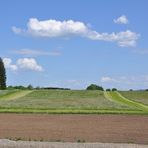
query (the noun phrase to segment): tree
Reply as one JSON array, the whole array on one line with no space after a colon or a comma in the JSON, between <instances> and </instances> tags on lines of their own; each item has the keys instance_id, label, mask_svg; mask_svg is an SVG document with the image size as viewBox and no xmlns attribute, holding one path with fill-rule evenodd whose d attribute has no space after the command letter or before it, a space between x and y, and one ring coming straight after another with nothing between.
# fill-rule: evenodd
<instances>
[{"instance_id":1,"label":"tree","mask_svg":"<svg viewBox=\"0 0 148 148\"><path fill-rule=\"evenodd\" d=\"M0 88L1 90L6 89L6 72L4 64L2 58L0 58Z\"/></svg>"},{"instance_id":2,"label":"tree","mask_svg":"<svg viewBox=\"0 0 148 148\"><path fill-rule=\"evenodd\" d=\"M34 87L30 84L26 87L30 90L34 89L32 88Z\"/></svg>"},{"instance_id":3,"label":"tree","mask_svg":"<svg viewBox=\"0 0 148 148\"><path fill-rule=\"evenodd\" d=\"M39 90L40 88L41 90L40 86L37 86L35 89Z\"/></svg>"},{"instance_id":4,"label":"tree","mask_svg":"<svg viewBox=\"0 0 148 148\"><path fill-rule=\"evenodd\" d=\"M112 88L112 91L117 91L117 89L116 88Z\"/></svg>"},{"instance_id":5,"label":"tree","mask_svg":"<svg viewBox=\"0 0 148 148\"><path fill-rule=\"evenodd\" d=\"M106 91L111 91L111 89L106 89Z\"/></svg>"},{"instance_id":6,"label":"tree","mask_svg":"<svg viewBox=\"0 0 148 148\"><path fill-rule=\"evenodd\" d=\"M95 84L92 84L88 86L87 89L88 90L99 90L103 91L104 90L102 86L99 86Z\"/></svg>"}]
</instances>

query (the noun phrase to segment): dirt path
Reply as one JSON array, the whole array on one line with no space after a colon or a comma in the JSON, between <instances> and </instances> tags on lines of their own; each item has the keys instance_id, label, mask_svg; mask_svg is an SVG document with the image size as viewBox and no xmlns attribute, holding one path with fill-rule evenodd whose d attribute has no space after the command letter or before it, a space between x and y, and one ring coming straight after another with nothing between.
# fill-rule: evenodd
<instances>
[{"instance_id":1,"label":"dirt path","mask_svg":"<svg viewBox=\"0 0 148 148\"><path fill-rule=\"evenodd\" d=\"M75 142L79 141L92 142L109 142L131 143L148 144L148 116L139 116L117 115L54 115L24 114L0 114L0 138L2 139L7 138L5 139L28 140L39 140L54 141Z\"/></svg>"},{"instance_id":2,"label":"dirt path","mask_svg":"<svg viewBox=\"0 0 148 148\"><path fill-rule=\"evenodd\" d=\"M129 144L110 143L67 143L57 142L59 143L55 142L42 142L30 141L32 142L28 141L13 141L5 139L0 139L0 147L3 148L147 148L148 146L148 145Z\"/></svg>"}]
</instances>

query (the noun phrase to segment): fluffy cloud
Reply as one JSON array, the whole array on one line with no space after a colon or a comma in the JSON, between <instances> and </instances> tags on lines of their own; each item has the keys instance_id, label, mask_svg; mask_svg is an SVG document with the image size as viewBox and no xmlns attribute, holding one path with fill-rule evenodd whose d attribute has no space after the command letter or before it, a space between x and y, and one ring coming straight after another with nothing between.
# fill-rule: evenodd
<instances>
[{"instance_id":1,"label":"fluffy cloud","mask_svg":"<svg viewBox=\"0 0 148 148\"><path fill-rule=\"evenodd\" d=\"M12 64L12 60L9 58L3 58L3 60L5 67L13 71L19 70L18 69L18 67L16 65Z\"/></svg>"},{"instance_id":2,"label":"fluffy cloud","mask_svg":"<svg viewBox=\"0 0 148 148\"><path fill-rule=\"evenodd\" d=\"M80 22L75 22L72 20L65 21L61 22L62 21L51 20L39 21L39 20L35 18L31 18L27 24L28 30L27 28L26 32L34 36L45 37L55 37L71 35L77 35L84 34L87 30L88 29L86 25L84 23ZM13 25L12 30L16 33L23 33L25 30L18 28L14 26Z\"/></svg>"},{"instance_id":3,"label":"fluffy cloud","mask_svg":"<svg viewBox=\"0 0 148 148\"><path fill-rule=\"evenodd\" d=\"M12 53L13 53L26 56L49 56L47 55L52 56L60 56L61 54L62 53L58 50L55 50L48 52L42 50L38 50L30 49L24 48L26 49L13 50Z\"/></svg>"},{"instance_id":4,"label":"fluffy cloud","mask_svg":"<svg viewBox=\"0 0 148 148\"><path fill-rule=\"evenodd\" d=\"M28 70L39 71L43 71L42 65L41 67L34 58L21 58L23 59L18 59L17 62L18 67L21 69Z\"/></svg>"},{"instance_id":5,"label":"fluffy cloud","mask_svg":"<svg viewBox=\"0 0 148 148\"><path fill-rule=\"evenodd\" d=\"M59 37L76 36L85 37L92 40L105 41L113 42L117 42L118 45L123 47L134 46L136 45L136 40L137 40L139 36L140 35L136 33L129 30L115 33L116 32L110 33L100 33L94 30L90 29L90 27L82 22L70 20L65 21L49 20L39 21L39 20L35 18L31 18L27 24L27 30L15 27L16 26L12 27L12 31L17 34L27 34L32 36L41 37L49 37L47 38Z\"/></svg>"},{"instance_id":6,"label":"fluffy cloud","mask_svg":"<svg viewBox=\"0 0 148 148\"><path fill-rule=\"evenodd\" d=\"M3 59L4 63L4 64L6 67L7 68L13 71L20 70L18 69L26 70L39 71L43 71L42 65L41 67L34 58L21 58L16 61L16 64L12 64L12 60L9 58L5 58Z\"/></svg>"},{"instance_id":7,"label":"fluffy cloud","mask_svg":"<svg viewBox=\"0 0 148 148\"><path fill-rule=\"evenodd\" d=\"M117 42L118 45L122 47L131 47L129 46L134 47L136 45L136 41L139 37L139 34L136 33L129 30L126 30L128 31L115 33L114 32L110 34L106 33L99 34L98 32L90 32L89 36L87 37L93 40L100 40L112 42Z\"/></svg>"},{"instance_id":8,"label":"fluffy cloud","mask_svg":"<svg viewBox=\"0 0 148 148\"><path fill-rule=\"evenodd\" d=\"M124 15L120 16L119 18L115 19L114 18L114 23L121 24L128 24L129 22L126 16Z\"/></svg>"}]
</instances>

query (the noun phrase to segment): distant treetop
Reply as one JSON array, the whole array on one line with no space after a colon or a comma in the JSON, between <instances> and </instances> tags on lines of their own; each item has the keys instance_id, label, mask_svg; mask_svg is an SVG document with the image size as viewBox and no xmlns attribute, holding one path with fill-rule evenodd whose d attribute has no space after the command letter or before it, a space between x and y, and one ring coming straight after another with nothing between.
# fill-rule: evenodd
<instances>
[{"instance_id":1,"label":"distant treetop","mask_svg":"<svg viewBox=\"0 0 148 148\"><path fill-rule=\"evenodd\" d=\"M90 90L99 90L104 91L104 90L102 86L99 86L95 84L92 84L90 85L85 89Z\"/></svg>"},{"instance_id":2,"label":"distant treetop","mask_svg":"<svg viewBox=\"0 0 148 148\"><path fill-rule=\"evenodd\" d=\"M116 88L112 88L112 91L117 91L117 89Z\"/></svg>"}]
</instances>

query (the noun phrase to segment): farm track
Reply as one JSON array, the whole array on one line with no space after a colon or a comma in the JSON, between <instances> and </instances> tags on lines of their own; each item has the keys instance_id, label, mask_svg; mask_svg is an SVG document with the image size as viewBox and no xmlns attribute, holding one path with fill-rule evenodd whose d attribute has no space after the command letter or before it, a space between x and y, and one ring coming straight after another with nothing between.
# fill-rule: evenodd
<instances>
[{"instance_id":1,"label":"farm track","mask_svg":"<svg viewBox=\"0 0 148 148\"><path fill-rule=\"evenodd\" d=\"M53 141L70 142L84 141L87 142L120 143L129 143L148 144L148 116L141 116L135 115L137 116L121 115L51 115L41 114L43 115L37 114L0 114L0 139L27 140L37 140L48 141L55 142Z\"/></svg>"},{"instance_id":2,"label":"farm track","mask_svg":"<svg viewBox=\"0 0 148 148\"><path fill-rule=\"evenodd\" d=\"M47 142L31 141L15 141L4 139L0 139L0 147L5 148L147 148L148 145L131 144L115 143L73 143L67 142L65 143L61 142Z\"/></svg>"}]
</instances>

